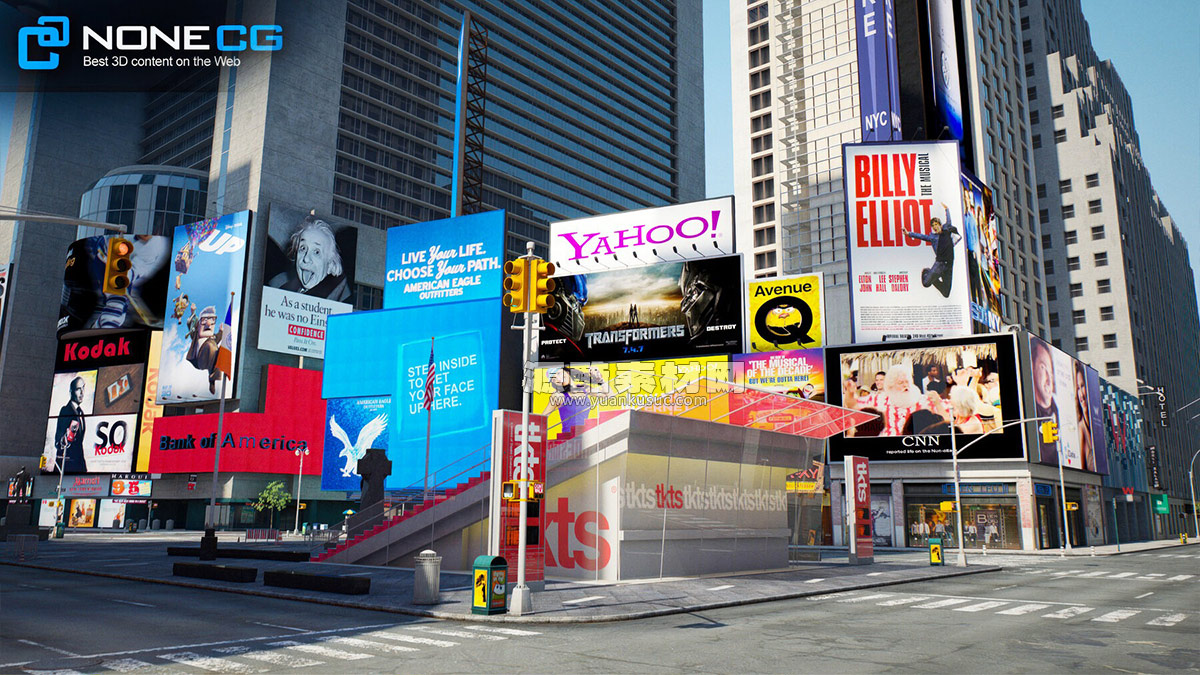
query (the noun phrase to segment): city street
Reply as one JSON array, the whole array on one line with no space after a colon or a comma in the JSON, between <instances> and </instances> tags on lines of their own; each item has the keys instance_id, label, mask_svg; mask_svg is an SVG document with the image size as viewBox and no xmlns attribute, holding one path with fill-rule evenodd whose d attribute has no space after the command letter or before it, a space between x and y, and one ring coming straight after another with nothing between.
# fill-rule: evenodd
<instances>
[{"instance_id":1,"label":"city street","mask_svg":"<svg viewBox=\"0 0 1200 675\"><path fill-rule=\"evenodd\" d=\"M922 672L1010 672L1113 669L1119 672L1172 672L1200 667L1196 638L1200 607L1200 554L1192 547L1107 557L987 556L988 563L1005 565L1002 572L907 584L638 621L594 624L490 624L418 620L391 614L62 573L0 567L4 603L0 617L0 670L13 673L34 668L64 672L257 673L304 669L315 672L875 672L883 670Z\"/></svg>"}]
</instances>

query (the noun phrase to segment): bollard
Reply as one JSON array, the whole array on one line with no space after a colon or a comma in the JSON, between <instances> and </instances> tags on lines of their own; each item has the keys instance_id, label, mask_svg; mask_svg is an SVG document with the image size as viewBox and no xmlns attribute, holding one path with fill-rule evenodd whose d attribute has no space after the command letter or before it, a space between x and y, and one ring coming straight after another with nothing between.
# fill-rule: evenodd
<instances>
[{"instance_id":1,"label":"bollard","mask_svg":"<svg viewBox=\"0 0 1200 675\"><path fill-rule=\"evenodd\" d=\"M985 542L982 546L982 554L983 556L987 556L987 546Z\"/></svg>"},{"instance_id":2,"label":"bollard","mask_svg":"<svg viewBox=\"0 0 1200 675\"><path fill-rule=\"evenodd\" d=\"M160 519L154 519L151 524L151 530L158 530L162 528L162 524Z\"/></svg>"},{"instance_id":3,"label":"bollard","mask_svg":"<svg viewBox=\"0 0 1200 675\"><path fill-rule=\"evenodd\" d=\"M441 557L432 550L425 550L416 556L414 570L413 605L432 605L440 602L440 571Z\"/></svg>"},{"instance_id":4,"label":"bollard","mask_svg":"<svg viewBox=\"0 0 1200 675\"><path fill-rule=\"evenodd\" d=\"M1095 548L1093 544L1091 547L1090 545L1090 553L1091 557L1095 557Z\"/></svg>"},{"instance_id":5,"label":"bollard","mask_svg":"<svg viewBox=\"0 0 1200 675\"><path fill-rule=\"evenodd\" d=\"M165 525L165 529L169 531L173 530L175 524L173 519L168 519Z\"/></svg>"}]
</instances>

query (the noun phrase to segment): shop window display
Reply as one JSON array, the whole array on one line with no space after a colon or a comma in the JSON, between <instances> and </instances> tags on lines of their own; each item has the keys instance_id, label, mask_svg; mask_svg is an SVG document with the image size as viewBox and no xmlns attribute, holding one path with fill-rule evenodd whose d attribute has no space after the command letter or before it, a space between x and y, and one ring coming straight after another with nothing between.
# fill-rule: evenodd
<instances>
[{"instance_id":1,"label":"shop window display","mask_svg":"<svg viewBox=\"0 0 1200 675\"><path fill-rule=\"evenodd\" d=\"M1016 504L1001 503L985 498L963 498L963 533L965 548L980 548L986 544L988 548L1021 549L1021 543L1018 514ZM918 502L909 499L906 509L906 530L909 547L926 547L930 537L940 537L945 548L957 547L957 522L954 513L939 510L942 499ZM953 497L947 497L944 501L951 501Z\"/></svg>"}]
</instances>

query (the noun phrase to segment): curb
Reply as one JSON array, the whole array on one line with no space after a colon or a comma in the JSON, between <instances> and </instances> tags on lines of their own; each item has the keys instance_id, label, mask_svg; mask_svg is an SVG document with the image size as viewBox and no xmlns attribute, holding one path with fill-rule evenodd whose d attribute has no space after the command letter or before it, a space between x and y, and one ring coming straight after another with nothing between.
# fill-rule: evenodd
<instances>
[{"instance_id":1,"label":"curb","mask_svg":"<svg viewBox=\"0 0 1200 675\"><path fill-rule=\"evenodd\" d=\"M885 580L851 584L841 588L803 590L766 597L748 598L640 611L608 616L579 616L551 617L534 615L518 617L506 614L490 616L454 613L435 610L422 610L405 607L382 607L331 599L300 596L246 588L231 588L164 579L157 579L94 571L84 571L27 563L0 561L1 565L149 583L293 601L394 614L463 622L555 624L611 623L755 604L787 600L848 591L870 589L895 585L1001 571L1000 566L976 566L945 572L929 578Z\"/></svg>"}]
</instances>

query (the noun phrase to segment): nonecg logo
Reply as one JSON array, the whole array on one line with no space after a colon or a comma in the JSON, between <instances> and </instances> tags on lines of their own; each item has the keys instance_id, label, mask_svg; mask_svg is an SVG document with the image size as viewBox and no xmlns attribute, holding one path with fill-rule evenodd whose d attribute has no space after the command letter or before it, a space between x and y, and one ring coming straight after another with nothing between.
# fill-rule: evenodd
<instances>
[{"instance_id":1,"label":"nonecg logo","mask_svg":"<svg viewBox=\"0 0 1200 675\"><path fill-rule=\"evenodd\" d=\"M32 26L22 27L18 32L18 64L21 69L28 70L53 70L59 66L59 54L51 52L45 60L30 60L28 52L30 42L35 39L40 47L65 47L69 42L69 19L65 16L46 16L38 19L38 26Z\"/></svg>"}]
</instances>

